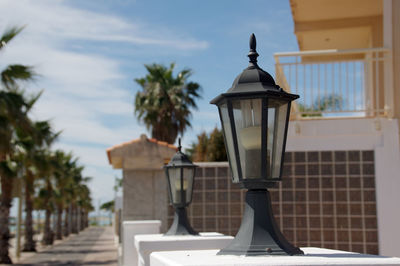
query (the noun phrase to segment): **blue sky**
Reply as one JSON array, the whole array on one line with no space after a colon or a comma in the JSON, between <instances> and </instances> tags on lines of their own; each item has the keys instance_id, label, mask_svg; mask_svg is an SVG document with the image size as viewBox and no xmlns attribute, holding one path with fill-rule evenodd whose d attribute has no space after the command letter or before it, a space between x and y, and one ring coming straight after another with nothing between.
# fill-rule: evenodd
<instances>
[{"instance_id":1,"label":"blue sky","mask_svg":"<svg viewBox=\"0 0 400 266\"><path fill-rule=\"evenodd\" d=\"M183 146L193 142L201 131L209 131L219 123L216 107L209 104L210 99L227 90L235 78L247 65L248 39L252 32L256 33L260 65L268 72L274 73L273 53L298 50L293 28L293 24L288 0L252 1L184 1L72 0L68 1L56 0L1 0L0 5L0 31L15 25L26 25L25 29L0 55L0 69L11 63L31 64L40 75L34 83L25 85L28 91L45 90L32 116L37 119L50 119L57 130L63 130L60 140L54 147L72 151L86 167L85 174L93 177L90 186L96 203L112 199L114 176L121 176L121 170L112 170L107 161L105 149L113 145L139 137L143 132L149 135L144 126L137 121L133 114L133 97L139 88L132 80L146 74L143 64L175 62L177 72L186 67L193 69L192 81L197 82L202 86L202 99L198 101L199 108L193 112L192 127L183 135Z\"/></svg>"}]
</instances>

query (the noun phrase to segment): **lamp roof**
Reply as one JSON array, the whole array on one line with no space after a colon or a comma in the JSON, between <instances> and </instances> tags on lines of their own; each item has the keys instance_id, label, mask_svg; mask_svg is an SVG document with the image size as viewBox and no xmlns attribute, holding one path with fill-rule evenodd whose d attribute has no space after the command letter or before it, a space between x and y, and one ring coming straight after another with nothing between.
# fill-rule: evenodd
<instances>
[{"instance_id":1,"label":"lamp roof","mask_svg":"<svg viewBox=\"0 0 400 266\"><path fill-rule=\"evenodd\" d=\"M181 145L181 141L180 137L178 141L179 143L178 150L176 154L171 158L170 162L167 165L163 166L168 168L172 167L198 167L192 163L192 162L188 157L188 156L181 151L182 146Z\"/></svg>"},{"instance_id":2,"label":"lamp roof","mask_svg":"<svg viewBox=\"0 0 400 266\"><path fill-rule=\"evenodd\" d=\"M248 54L249 59L249 64L247 68L242 71L242 73L237 76L233 83L231 88L227 92L220 95L213 99L210 103L215 104L219 102L223 98L227 96L241 95L242 96L253 94L257 95L262 94L267 94L274 95L282 97L283 96L288 98L291 100L297 99L299 96L297 95L286 93L280 86L276 84L273 78L270 74L259 67L257 63L257 57L259 56L256 50L256 39L254 33L250 37L250 50Z\"/></svg>"}]
</instances>

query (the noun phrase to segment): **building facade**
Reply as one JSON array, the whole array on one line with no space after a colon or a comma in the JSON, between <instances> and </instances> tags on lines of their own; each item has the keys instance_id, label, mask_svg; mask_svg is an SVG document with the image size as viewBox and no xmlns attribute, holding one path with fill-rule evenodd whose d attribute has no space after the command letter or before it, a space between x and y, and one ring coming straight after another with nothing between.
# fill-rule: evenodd
<instances>
[{"instance_id":1,"label":"building facade","mask_svg":"<svg viewBox=\"0 0 400 266\"><path fill-rule=\"evenodd\" d=\"M344 152L349 160L353 153L359 151L361 155L365 152L373 154L373 169L365 168L364 156L360 156L361 168L361 180L366 171L375 177L375 195L366 187L362 187L361 202L374 198L376 202L378 251L381 255L400 256L400 250L396 243L400 236L400 212L397 205L400 200L400 195L397 191L400 187L400 168L399 129L398 120L400 116L400 74L400 2L391 0L328 0L324 1L312 0L290 0L295 32L300 52L284 52L275 54L277 83L291 92L300 94L300 98L293 107L287 149L292 152L303 152L316 151L320 154L327 152ZM351 160L342 165L346 171L346 185L351 192L346 197L351 199L352 189L351 185L352 171L356 171ZM350 234L345 238L338 227L335 231L335 239L343 239L349 243L354 242ZM341 206L337 206L333 213L342 212ZM335 171L332 176L335 184L338 177ZM362 215L366 215L365 207ZM362 237L367 240L368 235ZM333 200L337 201L334 195Z\"/></svg>"}]
</instances>

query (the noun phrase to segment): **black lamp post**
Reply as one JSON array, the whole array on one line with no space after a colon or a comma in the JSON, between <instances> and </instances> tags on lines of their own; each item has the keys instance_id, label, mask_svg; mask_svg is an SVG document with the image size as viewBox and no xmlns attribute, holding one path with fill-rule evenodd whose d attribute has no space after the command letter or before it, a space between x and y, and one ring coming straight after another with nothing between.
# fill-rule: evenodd
<instances>
[{"instance_id":1,"label":"black lamp post","mask_svg":"<svg viewBox=\"0 0 400 266\"><path fill-rule=\"evenodd\" d=\"M193 164L185 154L181 152L181 141L179 138L179 145L177 153L172 158L170 162L165 166L164 166L166 174L168 187L171 203L174 207L175 211L173 223L170 228L164 235L199 235L191 226L187 217L186 207L190 204L192 199L193 187L195 172L197 166Z\"/></svg>"},{"instance_id":2,"label":"black lamp post","mask_svg":"<svg viewBox=\"0 0 400 266\"><path fill-rule=\"evenodd\" d=\"M244 216L239 230L235 238L230 245L220 251L220 255L230 254L241 255L293 255L304 254L301 250L288 242L280 231L274 219L271 204L269 192L266 188L272 187L281 179L291 102L300 96L287 93L277 85L271 75L260 68L257 64L256 40L253 33L250 38L249 66L235 79L231 88L226 92L213 99L211 103L218 106L221 121L232 175L233 183L239 183L241 187L247 189Z\"/></svg>"}]
</instances>

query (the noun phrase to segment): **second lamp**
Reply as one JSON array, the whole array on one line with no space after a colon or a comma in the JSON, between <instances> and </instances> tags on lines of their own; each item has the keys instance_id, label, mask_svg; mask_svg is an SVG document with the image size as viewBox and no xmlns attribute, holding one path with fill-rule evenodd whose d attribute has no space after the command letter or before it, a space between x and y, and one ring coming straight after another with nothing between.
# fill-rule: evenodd
<instances>
[{"instance_id":1,"label":"second lamp","mask_svg":"<svg viewBox=\"0 0 400 266\"><path fill-rule=\"evenodd\" d=\"M172 225L165 235L199 235L191 226L187 217L186 207L191 203L192 199L194 178L196 167L185 154L181 152L181 143L179 138L179 145L177 153L172 158L170 162L164 167L166 172L167 182L171 203L175 210L174 219Z\"/></svg>"}]
</instances>

